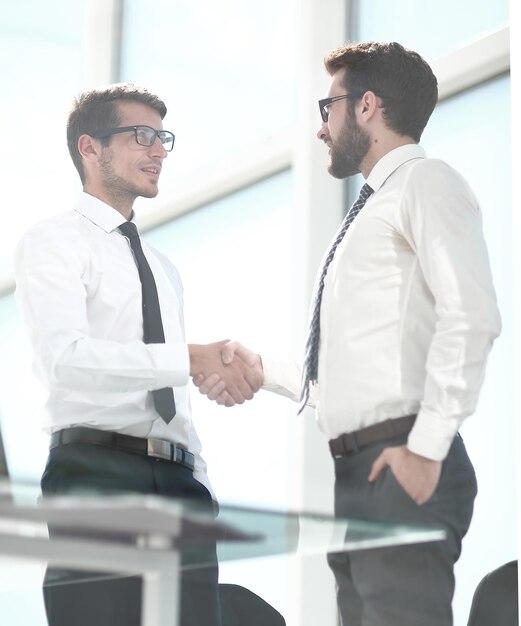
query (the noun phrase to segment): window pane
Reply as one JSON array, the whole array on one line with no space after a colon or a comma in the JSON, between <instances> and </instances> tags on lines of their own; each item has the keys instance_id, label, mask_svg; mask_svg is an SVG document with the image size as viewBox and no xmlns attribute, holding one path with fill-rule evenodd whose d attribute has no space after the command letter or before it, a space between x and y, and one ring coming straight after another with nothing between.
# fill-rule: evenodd
<instances>
[{"instance_id":1,"label":"window pane","mask_svg":"<svg viewBox=\"0 0 521 626\"><path fill-rule=\"evenodd\" d=\"M357 39L362 40L396 41L418 52L428 59L438 58L456 49L483 34L505 25L509 18L508 0L465 0L458 2L451 0L438 0L435 4L416 0L358 0L360 23Z\"/></svg>"},{"instance_id":2,"label":"window pane","mask_svg":"<svg viewBox=\"0 0 521 626\"><path fill-rule=\"evenodd\" d=\"M0 74L2 78L2 96L0 102L3 148L0 155L0 169L4 183L2 188L4 205L9 212L9 228L0 229L0 277L4 276L10 267L9 257L18 238L27 226L44 217L64 210L64 200L71 197L73 188L77 190L79 182L68 153L65 136L66 117L73 96L81 90L84 64L83 35L84 2L25 0L21 2L3 3L0 27Z\"/></svg>"},{"instance_id":3,"label":"window pane","mask_svg":"<svg viewBox=\"0 0 521 626\"><path fill-rule=\"evenodd\" d=\"M204 174L205 167L240 149L248 148L290 126L294 115L294 87L295 75L294 58L296 14L295 1L266 0L261 3L251 3L240 0L197 0L159 0L153 3L146 0L127 0L125 4L122 51L121 78L148 86L164 99L169 110L164 126L176 134L176 145L172 156L175 163L173 176L181 179L187 171ZM142 36L151 29L158 34L154 37Z\"/></svg>"}]
</instances>

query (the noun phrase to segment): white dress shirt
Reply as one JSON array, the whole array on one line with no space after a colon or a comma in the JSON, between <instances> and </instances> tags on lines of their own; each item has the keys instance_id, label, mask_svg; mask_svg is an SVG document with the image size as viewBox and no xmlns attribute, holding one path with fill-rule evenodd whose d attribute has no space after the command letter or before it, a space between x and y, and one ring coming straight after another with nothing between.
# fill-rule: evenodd
<instances>
[{"instance_id":1,"label":"white dress shirt","mask_svg":"<svg viewBox=\"0 0 521 626\"><path fill-rule=\"evenodd\" d=\"M327 272L321 306L318 382L311 390L310 404L315 405L319 425L329 439L392 418L418 413L418 417L408 439L410 451L435 460L443 460L463 420L474 411L484 375L486 360L494 339L500 333L500 322L482 228L481 214L477 200L462 176L441 160L427 159L421 146L409 144L391 151L376 164L367 179L374 192L349 228ZM266 389L298 399L301 381L300 367L262 355Z\"/></svg>"},{"instance_id":2,"label":"white dress shirt","mask_svg":"<svg viewBox=\"0 0 521 626\"><path fill-rule=\"evenodd\" d=\"M189 355L184 336L182 284L177 271L167 258L142 241L143 250L155 278L161 310L165 339L165 344L144 344L143 339L142 298L139 274L128 239L117 229L125 220L119 212L91 195L83 193L75 210L48 219L30 228L18 245L15 257L16 296L28 326L35 357L35 371L48 390L48 399L44 408L43 427L49 434L63 428L78 425L143 437L161 438L180 445L195 455L195 477L212 491L206 474L206 465L201 456L201 445L192 423L188 386L189 378ZM151 390L173 386L177 413L168 426L155 411Z\"/></svg>"}]
</instances>

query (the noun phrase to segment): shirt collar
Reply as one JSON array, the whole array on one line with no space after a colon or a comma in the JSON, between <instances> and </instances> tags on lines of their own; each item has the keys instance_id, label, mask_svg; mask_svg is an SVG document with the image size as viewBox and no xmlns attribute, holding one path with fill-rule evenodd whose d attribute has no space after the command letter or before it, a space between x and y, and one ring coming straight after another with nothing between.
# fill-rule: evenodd
<instances>
[{"instance_id":1,"label":"shirt collar","mask_svg":"<svg viewBox=\"0 0 521 626\"><path fill-rule=\"evenodd\" d=\"M426 154L423 148L417 144L407 144L392 150L383 156L375 165L369 175L366 181L369 186L376 192L380 189L387 179L402 165L408 161L421 158L426 158Z\"/></svg>"},{"instance_id":2,"label":"shirt collar","mask_svg":"<svg viewBox=\"0 0 521 626\"><path fill-rule=\"evenodd\" d=\"M87 219L109 233L118 228L126 220L118 211L101 200L85 192L83 192L78 199L75 210ZM131 221L135 223L135 212L132 210Z\"/></svg>"}]
</instances>

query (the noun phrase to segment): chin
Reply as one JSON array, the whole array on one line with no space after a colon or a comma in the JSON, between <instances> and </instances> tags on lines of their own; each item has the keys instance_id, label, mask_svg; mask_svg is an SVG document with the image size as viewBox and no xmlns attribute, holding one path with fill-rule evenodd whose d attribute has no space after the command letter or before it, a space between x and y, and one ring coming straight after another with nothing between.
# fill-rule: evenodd
<instances>
[{"instance_id":1,"label":"chin","mask_svg":"<svg viewBox=\"0 0 521 626\"><path fill-rule=\"evenodd\" d=\"M334 177L338 179L344 178L344 176L340 174L339 170L338 169L338 165L337 167L331 158L330 160L327 169L329 174Z\"/></svg>"},{"instance_id":2,"label":"chin","mask_svg":"<svg viewBox=\"0 0 521 626\"><path fill-rule=\"evenodd\" d=\"M330 175L338 179L344 179L358 174L360 171L359 167L353 165L349 166L345 164L341 167L333 162L333 160L330 160L328 166L328 171Z\"/></svg>"},{"instance_id":3,"label":"chin","mask_svg":"<svg viewBox=\"0 0 521 626\"><path fill-rule=\"evenodd\" d=\"M156 188L150 189L142 189L139 195L144 198L155 198L158 194L159 190L156 186Z\"/></svg>"},{"instance_id":4,"label":"chin","mask_svg":"<svg viewBox=\"0 0 521 626\"><path fill-rule=\"evenodd\" d=\"M332 165L328 167L328 171L330 175L337 179L344 179L352 176L358 173L358 171L346 170L340 170Z\"/></svg>"}]
</instances>

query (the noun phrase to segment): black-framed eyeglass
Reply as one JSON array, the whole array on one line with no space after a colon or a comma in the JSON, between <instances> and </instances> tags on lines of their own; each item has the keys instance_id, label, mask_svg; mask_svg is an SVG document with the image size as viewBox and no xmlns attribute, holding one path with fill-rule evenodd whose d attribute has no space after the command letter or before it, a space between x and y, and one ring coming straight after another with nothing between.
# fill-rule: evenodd
<instances>
[{"instance_id":1,"label":"black-framed eyeglass","mask_svg":"<svg viewBox=\"0 0 521 626\"><path fill-rule=\"evenodd\" d=\"M325 123L328 121L329 113L328 107L334 102L339 100L346 99L358 99L362 96L351 94L342 95L323 99L318 101L320 113L323 122Z\"/></svg>"},{"instance_id":2,"label":"black-framed eyeglass","mask_svg":"<svg viewBox=\"0 0 521 626\"><path fill-rule=\"evenodd\" d=\"M172 132L164 130L156 130L146 125L137 125L135 126L119 127L103 129L92 134L92 137L99 138L105 138L115 134L127 132L134 132L135 140L138 145L148 147L152 147L157 137L166 151L172 151L175 141L175 136Z\"/></svg>"}]
</instances>

